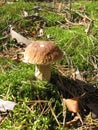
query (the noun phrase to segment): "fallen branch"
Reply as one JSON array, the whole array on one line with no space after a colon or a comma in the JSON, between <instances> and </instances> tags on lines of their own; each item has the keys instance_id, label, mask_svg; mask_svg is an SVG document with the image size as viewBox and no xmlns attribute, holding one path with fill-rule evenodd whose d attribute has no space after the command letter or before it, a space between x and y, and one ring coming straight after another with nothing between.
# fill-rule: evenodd
<instances>
[{"instance_id":1,"label":"fallen branch","mask_svg":"<svg viewBox=\"0 0 98 130\"><path fill-rule=\"evenodd\" d=\"M82 24L76 23L74 23L70 21L65 17L65 21L69 24L76 26L77 26Z\"/></svg>"},{"instance_id":2,"label":"fallen branch","mask_svg":"<svg viewBox=\"0 0 98 130\"><path fill-rule=\"evenodd\" d=\"M89 22L88 27L87 25L87 29L85 29L86 34L88 34L89 33L91 28L93 24L93 20L86 15L87 14L83 14L78 11L74 10L70 8L70 9L67 7L65 7L64 12L66 12L66 10L70 12L69 13L75 12L77 14L84 19L84 18L88 20ZM75 26L81 25L79 26L84 25L86 24L81 24L81 22L79 23L71 22L71 20L68 20L65 13L59 13L54 11L54 13L59 14L57 15L64 16L65 17L65 21L69 24ZM70 15L72 14L68 14ZM72 16L70 16L70 17L71 17Z\"/></svg>"},{"instance_id":3,"label":"fallen branch","mask_svg":"<svg viewBox=\"0 0 98 130\"><path fill-rule=\"evenodd\" d=\"M88 19L90 22L91 20L86 14L84 15L78 11L71 8L71 12L74 12L80 16L84 18L84 17ZM70 10L66 5L65 10L66 12L66 10L70 11Z\"/></svg>"}]
</instances>

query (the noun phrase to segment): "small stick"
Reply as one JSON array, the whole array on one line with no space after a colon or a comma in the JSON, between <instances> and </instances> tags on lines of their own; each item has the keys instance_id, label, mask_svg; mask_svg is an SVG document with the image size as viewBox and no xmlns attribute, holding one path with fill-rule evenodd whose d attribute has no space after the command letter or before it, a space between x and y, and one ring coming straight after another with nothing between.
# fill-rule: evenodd
<instances>
[{"instance_id":1,"label":"small stick","mask_svg":"<svg viewBox=\"0 0 98 130\"><path fill-rule=\"evenodd\" d=\"M90 24L89 22L87 29L85 30L86 34L89 34L91 28L93 23L93 20L90 20Z\"/></svg>"},{"instance_id":2,"label":"small stick","mask_svg":"<svg viewBox=\"0 0 98 130\"><path fill-rule=\"evenodd\" d=\"M69 0L70 8L69 6L70 16L70 22L72 19L72 0Z\"/></svg>"},{"instance_id":3,"label":"small stick","mask_svg":"<svg viewBox=\"0 0 98 130\"><path fill-rule=\"evenodd\" d=\"M78 112L76 113L79 118L80 121L82 125L84 124L81 116Z\"/></svg>"},{"instance_id":4,"label":"small stick","mask_svg":"<svg viewBox=\"0 0 98 130\"><path fill-rule=\"evenodd\" d=\"M48 103L49 109L50 107L51 112L55 119L59 127L60 125L60 124L58 120L56 115L55 114L49 101L43 100L34 100L29 103Z\"/></svg>"},{"instance_id":5,"label":"small stick","mask_svg":"<svg viewBox=\"0 0 98 130\"><path fill-rule=\"evenodd\" d=\"M63 126L65 126L66 118L66 106L64 100L63 102Z\"/></svg>"},{"instance_id":6,"label":"small stick","mask_svg":"<svg viewBox=\"0 0 98 130\"><path fill-rule=\"evenodd\" d=\"M60 124L57 118L57 117L54 112L50 103L48 101L48 104L50 108L51 112L55 119L58 125L59 127L60 125Z\"/></svg>"},{"instance_id":7,"label":"small stick","mask_svg":"<svg viewBox=\"0 0 98 130\"><path fill-rule=\"evenodd\" d=\"M74 125L79 119L80 118L76 116L74 119L65 123L64 127L66 127Z\"/></svg>"},{"instance_id":8,"label":"small stick","mask_svg":"<svg viewBox=\"0 0 98 130\"><path fill-rule=\"evenodd\" d=\"M10 88L11 86L9 84L7 92L4 98L4 100L7 100L10 92Z\"/></svg>"}]
</instances>

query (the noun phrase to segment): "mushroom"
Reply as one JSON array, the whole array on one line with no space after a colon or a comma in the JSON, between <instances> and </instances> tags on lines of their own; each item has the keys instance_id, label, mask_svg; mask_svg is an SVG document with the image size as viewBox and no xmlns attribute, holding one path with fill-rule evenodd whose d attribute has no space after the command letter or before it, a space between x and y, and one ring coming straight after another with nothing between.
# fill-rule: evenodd
<instances>
[{"instance_id":1,"label":"mushroom","mask_svg":"<svg viewBox=\"0 0 98 130\"><path fill-rule=\"evenodd\" d=\"M58 48L59 47L55 45L54 42L50 41L34 41L26 47L24 54L24 59L23 61L27 63L36 64L35 71L35 77L39 80L44 80L49 81L51 76L50 65L52 62L56 62L62 59L63 55L62 51Z\"/></svg>"}]
</instances>

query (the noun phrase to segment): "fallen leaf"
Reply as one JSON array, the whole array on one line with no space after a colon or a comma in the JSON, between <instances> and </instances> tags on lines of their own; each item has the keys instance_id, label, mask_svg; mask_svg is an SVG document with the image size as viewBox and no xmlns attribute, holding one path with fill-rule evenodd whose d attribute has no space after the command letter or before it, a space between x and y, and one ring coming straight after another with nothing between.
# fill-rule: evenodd
<instances>
[{"instance_id":1,"label":"fallen leaf","mask_svg":"<svg viewBox=\"0 0 98 130\"><path fill-rule=\"evenodd\" d=\"M79 97L74 97L76 98L67 99L63 98L63 100L69 111L76 113L79 112Z\"/></svg>"},{"instance_id":2,"label":"fallen leaf","mask_svg":"<svg viewBox=\"0 0 98 130\"><path fill-rule=\"evenodd\" d=\"M75 79L77 79L81 81L84 81L85 83L85 81L79 70L77 69L73 74L73 79L77 80Z\"/></svg>"},{"instance_id":3,"label":"fallen leaf","mask_svg":"<svg viewBox=\"0 0 98 130\"><path fill-rule=\"evenodd\" d=\"M6 112L8 109L8 111L12 111L14 108L16 104L16 103L11 101L7 101L0 99L0 111L2 112Z\"/></svg>"},{"instance_id":4,"label":"fallen leaf","mask_svg":"<svg viewBox=\"0 0 98 130\"><path fill-rule=\"evenodd\" d=\"M30 40L26 38L12 29L12 26L10 29L10 35L12 39L16 39L18 43L25 43L23 44L28 45L33 42L31 41L33 40Z\"/></svg>"},{"instance_id":5,"label":"fallen leaf","mask_svg":"<svg viewBox=\"0 0 98 130\"><path fill-rule=\"evenodd\" d=\"M38 37L42 37L44 34L43 29L41 27L38 31L38 35L37 33Z\"/></svg>"},{"instance_id":6,"label":"fallen leaf","mask_svg":"<svg viewBox=\"0 0 98 130\"><path fill-rule=\"evenodd\" d=\"M24 10L23 11L23 17L28 17L28 12Z\"/></svg>"}]
</instances>

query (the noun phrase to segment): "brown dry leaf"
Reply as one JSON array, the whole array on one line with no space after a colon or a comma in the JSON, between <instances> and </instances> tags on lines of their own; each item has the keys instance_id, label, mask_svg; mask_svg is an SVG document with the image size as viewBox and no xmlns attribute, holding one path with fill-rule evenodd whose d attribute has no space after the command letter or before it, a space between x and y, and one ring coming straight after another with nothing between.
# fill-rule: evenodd
<instances>
[{"instance_id":1,"label":"brown dry leaf","mask_svg":"<svg viewBox=\"0 0 98 130\"><path fill-rule=\"evenodd\" d=\"M69 111L76 113L79 112L79 97L74 97L76 98L67 99L63 98L63 100Z\"/></svg>"},{"instance_id":2,"label":"brown dry leaf","mask_svg":"<svg viewBox=\"0 0 98 130\"><path fill-rule=\"evenodd\" d=\"M32 35L36 35L36 31L32 31L31 33Z\"/></svg>"}]
</instances>

